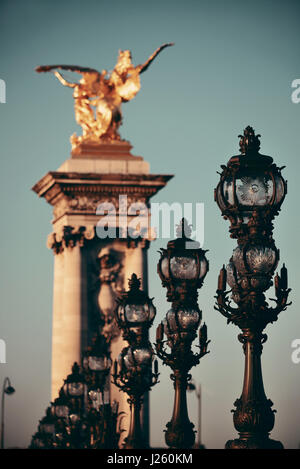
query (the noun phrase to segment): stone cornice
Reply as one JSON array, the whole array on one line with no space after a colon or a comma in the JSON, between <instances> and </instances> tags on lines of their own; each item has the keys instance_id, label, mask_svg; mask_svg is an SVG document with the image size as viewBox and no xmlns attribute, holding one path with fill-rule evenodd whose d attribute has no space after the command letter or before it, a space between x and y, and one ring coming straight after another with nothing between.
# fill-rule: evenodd
<instances>
[{"instance_id":1,"label":"stone cornice","mask_svg":"<svg viewBox=\"0 0 300 469\"><path fill-rule=\"evenodd\" d=\"M174 176L170 175L136 174L111 174L83 173L49 172L37 183L33 186L32 190L37 193L40 197L45 197L50 204L54 205L58 195L62 193L68 195L79 193L92 194L108 194L113 195L134 193L143 195L149 198L158 192Z\"/></svg>"},{"instance_id":2,"label":"stone cornice","mask_svg":"<svg viewBox=\"0 0 300 469\"><path fill-rule=\"evenodd\" d=\"M41 197L45 198L49 204L53 206L54 223L65 215L83 215L96 216L96 210L100 203L106 202L113 203L118 213L119 208L119 195L126 195L128 199L128 206L136 202L141 202L147 205L150 198L156 194L172 177L172 175L132 174L113 174L81 173L59 172L48 172L32 189Z\"/></svg>"}]
</instances>

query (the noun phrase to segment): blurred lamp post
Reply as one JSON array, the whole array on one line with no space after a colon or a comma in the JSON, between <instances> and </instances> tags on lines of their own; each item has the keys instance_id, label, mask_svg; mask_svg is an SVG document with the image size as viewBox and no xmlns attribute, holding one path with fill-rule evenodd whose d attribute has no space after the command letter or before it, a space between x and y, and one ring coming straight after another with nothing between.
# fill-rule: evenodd
<instances>
[{"instance_id":1,"label":"blurred lamp post","mask_svg":"<svg viewBox=\"0 0 300 469\"><path fill-rule=\"evenodd\" d=\"M198 428L197 441L195 445L196 450L197 449L205 449L205 447L202 443L201 441L202 437L201 432L201 423L202 419L201 408L202 393L201 388L201 384L197 384L193 381L192 381L188 383L187 389L190 393L194 391L196 395L198 403Z\"/></svg>"},{"instance_id":2,"label":"blurred lamp post","mask_svg":"<svg viewBox=\"0 0 300 469\"><path fill-rule=\"evenodd\" d=\"M114 364L113 375L114 384L128 394L131 414L129 432L124 444L124 449L141 449L146 447L142 432L140 418L140 412L144 393L150 390L158 381L158 364L156 359L154 363L154 369L152 372L152 364L154 356L153 350L148 338L148 331L152 324L156 314L156 310L151 300L145 292L140 289L140 281L134 273L129 282L129 290L122 295L118 302L118 306L116 310L116 318L118 325L122 330L124 339L129 343L129 347L126 347L122 350L118 360Z\"/></svg>"},{"instance_id":3,"label":"blurred lamp post","mask_svg":"<svg viewBox=\"0 0 300 469\"><path fill-rule=\"evenodd\" d=\"M3 384L2 393L2 408L1 435L1 449L4 449L4 439L5 421L5 394L9 395L14 394L15 390L11 385L10 379L7 376L4 380Z\"/></svg>"}]
</instances>

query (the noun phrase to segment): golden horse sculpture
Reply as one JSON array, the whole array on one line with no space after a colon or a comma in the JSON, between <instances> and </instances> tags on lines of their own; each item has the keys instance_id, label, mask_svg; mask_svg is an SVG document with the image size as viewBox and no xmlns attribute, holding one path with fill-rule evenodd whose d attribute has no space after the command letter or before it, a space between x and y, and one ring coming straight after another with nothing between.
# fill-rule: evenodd
<instances>
[{"instance_id":1,"label":"golden horse sculpture","mask_svg":"<svg viewBox=\"0 0 300 469\"><path fill-rule=\"evenodd\" d=\"M131 101L136 95L140 89L140 74L147 70L149 66L159 53L165 48L173 45L173 43L162 44L143 65L133 66L131 59L131 53L129 50L119 51L118 61L110 75L105 69L101 73L94 69L71 65L55 65L37 66L36 72L52 72L64 86L73 88L73 95L76 121L82 128L82 135L78 136L74 133L70 138L73 150L82 143L89 143L93 144L117 141L121 140L118 130L122 122L121 103ZM58 70L64 70L80 73L82 76L78 83L68 82Z\"/></svg>"}]
</instances>

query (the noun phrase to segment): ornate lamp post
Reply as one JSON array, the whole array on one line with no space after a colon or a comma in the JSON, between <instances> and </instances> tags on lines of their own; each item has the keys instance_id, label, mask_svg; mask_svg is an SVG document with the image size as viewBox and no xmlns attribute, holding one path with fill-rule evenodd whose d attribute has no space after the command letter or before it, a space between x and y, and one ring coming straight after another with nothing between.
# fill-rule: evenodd
<instances>
[{"instance_id":1,"label":"ornate lamp post","mask_svg":"<svg viewBox=\"0 0 300 469\"><path fill-rule=\"evenodd\" d=\"M84 400L86 392L87 387L86 380L84 375L81 371L80 366L75 362L72 368L72 373L68 375L64 381L63 390L70 403L71 412L69 416L72 422L77 420L77 415L79 419L79 417L81 412L84 407Z\"/></svg>"},{"instance_id":2,"label":"ornate lamp post","mask_svg":"<svg viewBox=\"0 0 300 469\"><path fill-rule=\"evenodd\" d=\"M47 410L46 415L40 422L37 433L33 435L30 447L42 449L110 449L117 448L120 434L117 424L118 414L118 404L114 401L111 405L108 384L108 378L111 365L111 361L106 337L99 334L94 338L90 347L83 353L82 368L75 362L72 368L72 373L67 376L58 396Z\"/></svg>"},{"instance_id":3,"label":"ornate lamp post","mask_svg":"<svg viewBox=\"0 0 300 469\"><path fill-rule=\"evenodd\" d=\"M93 340L91 345L84 354L82 362L86 381L88 388L88 396L92 402L92 406L98 410L102 404L110 405L109 386L108 378L112 363L109 350L109 345L104 335L98 334Z\"/></svg>"},{"instance_id":4,"label":"ornate lamp post","mask_svg":"<svg viewBox=\"0 0 300 469\"><path fill-rule=\"evenodd\" d=\"M252 127L248 126L240 138L240 155L234 156L229 160L227 166L223 166L220 181L215 191L215 199L225 219L229 219L231 237L237 239L238 245L235 249L227 267L223 266L219 276L216 309L227 318L227 323L231 322L239 327L242 332L238 337L243 346L245 357L245 369L243 390L240 398L236 400L233 421L240 438L226 442L226 448L283 448L282 444L269 438L269 434L274 425L274 415L273 404L265 395L262 377L261 362L262 345L267 339L267 335L262 333L267 324L276 321L280 312L286 309L289 290L287 284L287 270L283 264L280 275L276 275L274 280L276 299L276 307L268 307L264 293L272 284L272 278L279 260L279 251L276 247L272 235L273 226L272 221L279 212L287 191L287 185L280 173L283 168L278 168L271 157L259 154L260 135L256 135ZM226 289L226 282L230 286L232 299L238 306L232 308Z\"/></svg>"},{"instance_id":5,"label":"ornate lamp post","mask_svg":"<svg viewBox=\"0 0 300 469\"><path fill-rule=\"evenodd\" d=\"M87 385L85 376L82 372L80 366L75 362L72 368L72 373L68 375L64 381L63 390L66 397L69 401L69 406L70 410L65 427L71 447L76 448L80 448L83 440L83 427L82 423L86 415L87 410L86 407Z\"/></svg>"},{"instance_id":6,"label":"ornate lamp post","mask_svg":"<svg viewBox=\"0 0 300 469\"><path fill-rule=\"evenodd\" d=\"M172 303L172 308L168 311L164 320L157 328L156 339L156 347L157 355L162 359L163 363L169 366L173 371L171 378L174 382L175 396L172 420L167 425L165 439L168 446L175 448L188 448L193 446L195 439L194 425L189 421L186 396L187 385L192 376L188 373L192 367L198 364L203 356L208 353L207 328L205 324L199 329L199 353L194 353L191 348L193 342L196 337L202 315L197 302L198 292L208 271L208 262L205 256L205 251L200 248L198 243L188 238L191 234L191 230L184 218L177 230L177 239L170 241L165 249L161 249L161 257L158 264L158 271L163 286L167 288L167 300ZM166 353L165 342L170 347L171 353ZM167 341L163 340L166 333Z\"/></svg>"},{"instance_id":7,"label":"ornate lamp post","mask_svg":"<svg viewBox=\"0 0 300 469\"><path fill-rule=\"evenodd\" d=\"M1 419L1 449L4 449L4 435L5 421L4 417L5 405L5 395L12 395L15 391L15 390L11 385L10 379L7 376L4 380L3 384L2 393L2 400Z\"/></svg>"},{"instance_id":8,"label":"ornate lamp post","mask_svg":"<svg viewBox=\"0 0 300 469\"><path fill-rule=\"evenodd\" d=\"M115 385L128 394L131 414L129 432L124 444L124 449L139 449L147 446L143 438L140 420L140 413L143 395L147 391L158 382L158 364L156 359L154 363L154 371L152 371L152 365L154 353L151 345L148 339L148 330L151 326L155 317L156 311L151 299L140 288L140 280L133 273L129 283L129 291L124 293L118 301L119 304L116 311L116 317L118 325L122 330L124 339L129 343L129 346L124 348L121 353L118 360L114 362L113 379Z\"/></svg>"},{"instance_id":9,"label":"ornate lamp post","mask_svg":"<svg viewBox=\"0 0 300 469\"><path fill-rule=\"evenodd\" d=\"M109 344L106 337L99 333L93 340L91 345L84 354L83 359L83 367L88 390L88 394L89 402L87 406L89 410L86 416L86 423L89 430L89 440L88 444L90 448L117 448L118 444L119 435L116 430L117 426L118 409L118 405L115 401L111 406L110 402L109 381L108 381L112 363L109 350Z\"/></svg>"}]
</instances>

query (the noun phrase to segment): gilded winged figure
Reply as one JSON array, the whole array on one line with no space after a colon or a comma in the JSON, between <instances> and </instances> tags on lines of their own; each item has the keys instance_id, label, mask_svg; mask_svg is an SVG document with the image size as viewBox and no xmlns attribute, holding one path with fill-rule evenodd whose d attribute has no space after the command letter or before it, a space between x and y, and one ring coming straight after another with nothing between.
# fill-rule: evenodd
<instances>
[{"instance_id":1,"label":"gilded winged figure","mask_svg":"<svg viewBox=\"0 0 300 469\"><path fill-rule=\"evenodd\" d=\"M77 122L82 128L82 135L78 137L75 133L71 137L72 149L76 148L81 143L90 143L95 144L105 142L117 141L121 139L118 130L122 122L122 117L121 106L123 102L127 102L133 99L140 89L140 74L147 70L151 63L163 49L173 45L173 43L167 43L159 47L148 59L144 64L135 66L132 63L131 53L129 50L119 51L117 63L110 74L105 69L101 72L94 69L73 65L53 65L37 66L36 72L52 72L60 82L63 85L73 89L73 93L75 113L75 118ZM77 82L70 82L66 80L61 71L69 71L81 74L81 79Z\"/></svg>"}]
</instances>

